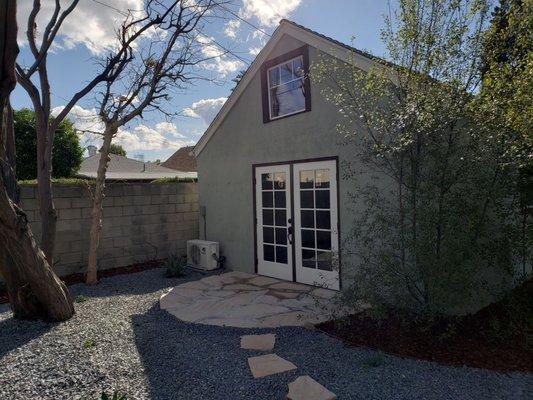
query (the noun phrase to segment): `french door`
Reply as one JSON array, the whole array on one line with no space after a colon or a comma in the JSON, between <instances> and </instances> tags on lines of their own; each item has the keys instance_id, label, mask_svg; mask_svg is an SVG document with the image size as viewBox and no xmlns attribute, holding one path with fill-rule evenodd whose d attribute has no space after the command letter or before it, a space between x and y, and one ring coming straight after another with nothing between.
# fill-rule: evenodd
<instances>
[{"instance_id":1,"label":"french door","mask_svg":"<svg viewBox=\"0 0 533 400\"><path fill-rule=\"evenodd\" d=\"M255 168L256 196L256 222L257 270L259 274L314 285L318 285L339 290L338 253L337 167L336 160L297 162L280 165L263 166Z\"/></svg>"}]
</instances>

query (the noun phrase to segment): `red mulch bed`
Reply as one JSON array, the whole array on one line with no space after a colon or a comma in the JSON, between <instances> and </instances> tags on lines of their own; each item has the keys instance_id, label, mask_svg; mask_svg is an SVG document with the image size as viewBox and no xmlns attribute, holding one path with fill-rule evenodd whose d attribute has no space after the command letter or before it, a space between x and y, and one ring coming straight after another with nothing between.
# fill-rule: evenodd
<instances>
[{"instance_id":1,"label":"red mulch bed","mask_svg":"<svg viewBox=\"0 0 533 400\"><path fill-rule=\"evenodd\" d=\"M161 266L163 260L151 260L145 262L133 264L129 266L120 267L98 271L98 279L120 275L134 273L156 268ZM85 274L77 273L61 277L59 278L69 286L75 284L85 282ZM0 289L0 304L9 302L8 296L6 291Z\"/></svg>"},{"instance_id":2,"label":"red mulch bed","mask_svg":"<svg viewBox=\"0 0 533 400\"><path fill-rule=\"evenodd\" d=\"M472 315L452 318L442 318L429 325L405 317L406 314L393 309L388 310L384 318L376 319L364 313L352 315L340 320L327 322L319 325L318 329L341 339L350 345L372 348L403 357L407 357L432 361L444 364L477 367L503 372L518 371L533 373L533 350L531 341L533 337L533 281L529 280L504 299L488 306ZM495 319L501 327L512 327L503 333L494 335ZM520 305L509 301L510 297L520 299Z\"/></svg>"}]
</instances>

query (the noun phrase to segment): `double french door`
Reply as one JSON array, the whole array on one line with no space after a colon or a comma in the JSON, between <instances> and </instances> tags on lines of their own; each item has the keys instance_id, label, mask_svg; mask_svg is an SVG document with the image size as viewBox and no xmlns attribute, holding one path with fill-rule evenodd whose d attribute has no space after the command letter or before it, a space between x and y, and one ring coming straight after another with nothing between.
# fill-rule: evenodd
<instances>
[{"instance_id":1,"label":"double french door","mask_svg":"<svg viewBox=\"0 0 533 400\"><path fill-rule=\"evenodd\" d=\"M262 275L314 285L324 286L333 289L339 290L338 244L337 173L336 160L301 162L255 167L256 252L257 272Z\"/></svg>"}]
</instances>

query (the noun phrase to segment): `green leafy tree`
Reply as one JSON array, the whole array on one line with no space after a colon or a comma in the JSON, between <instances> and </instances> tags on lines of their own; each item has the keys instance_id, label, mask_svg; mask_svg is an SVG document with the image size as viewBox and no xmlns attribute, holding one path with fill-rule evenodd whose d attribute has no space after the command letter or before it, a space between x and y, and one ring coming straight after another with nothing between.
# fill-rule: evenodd
<instances>
[{"instance_id":1,"label":"green leafy tree","mask_svg":"<svg viewBox=\"0 0 533 400\"><path fill-rule=\"evenodd\" d=\"M14 124L15 134L17 177L20 180L31 180L37 178L37 143L35 127L35 114L32 110L26 109L22 109L14 112ZM75 131L73 124L67 118L61 122L54 136L54 140L52 160L52 177L59 178L71 177L75 175L79 169L83 158L83 150L79 143L79 139Z\"/></svg>"},{"instance_id":2,"label":"green leafy tree","mask_svg":"<svg viewBox=\"0 0 533 400\"><path fill-rule=\"evenodd\" d=\"M126 157L127 154L125 149L120 145L111 143L110 148L110 154L113 154L121 156Z\"/></svg>"},{"instance_id":3,"label":"green leafy tree","mask_svg":"<svg viewBox=\"0 0 533 400\"><path fill-rule=\"evenodd\" d=\"M519 208L513 194L513 169L506 168L512 160L508 151L516 142L497 118L480 111L476 100L481 79L480 68L483 33L490 15L491 2L479 0L401 0L386 21L382 34L391 63L376 60L373 67L363 70L354 53L353 62L348 64L326 55L313 69L313 80L323 83L323 92L327 99L336 105L342 118L338 126L343 142L353 153L352 162L345 166L345 175L355 183L351 195L359 215L343 244L343 259L352 262L354 272L346 295L357 300L362 299L373 304L391 304L430 314L461 311L482 305L510 283L514 272L513 261L517 254L516 241L519 230Z\"/></svg>"}]
</instances>

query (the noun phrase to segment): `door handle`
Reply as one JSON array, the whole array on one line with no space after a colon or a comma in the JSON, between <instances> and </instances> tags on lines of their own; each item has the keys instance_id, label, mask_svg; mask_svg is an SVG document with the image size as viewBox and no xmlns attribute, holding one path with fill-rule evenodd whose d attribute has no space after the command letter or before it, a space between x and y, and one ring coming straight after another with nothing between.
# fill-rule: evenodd
<instances>
[{"instance_id":1,"label":"door handle","mask_svg":"<svg viewBox=\"0 0 533 400\"><path fill-rule=\"evenodd\" d=\"M288 235L287 235L289 242L289 244L292 244L293 230L292 221L290 218L288 221L289 225L287 229L288 231Z\"/></svg>"}]
</instances>

